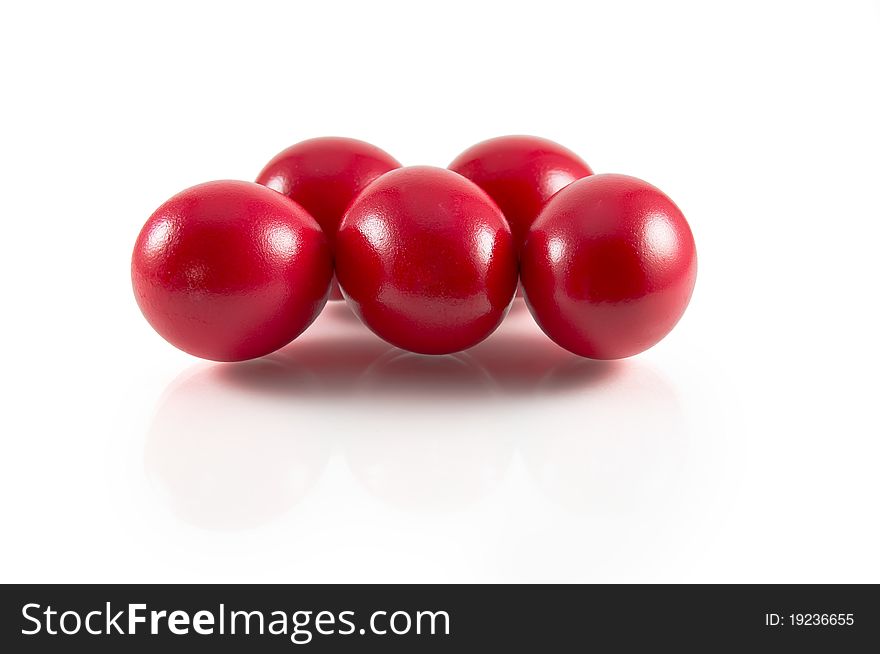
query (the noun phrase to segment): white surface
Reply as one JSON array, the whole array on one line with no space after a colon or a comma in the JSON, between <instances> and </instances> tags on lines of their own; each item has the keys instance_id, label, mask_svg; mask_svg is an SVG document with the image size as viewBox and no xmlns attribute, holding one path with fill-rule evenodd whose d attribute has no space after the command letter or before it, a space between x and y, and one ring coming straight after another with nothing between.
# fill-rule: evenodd
<instances>
[{"instance_id":1,"label":"white surface","mask_svg":"<svg viewBox=\"0 0 880 654\"><path fill-rule=\"evenodd\" d=\"M877 304L880 166L880 12L876 3L651 3L332 3L5 3L0 11L3 334L3 374L0 581L880 581ZM168 195L215 177L251 179L275 152L307 136L346 134L374 142L405 162L444 165L472 142L504 133L535 133L578 150L595 169L639 175L669 192L692 222L702 266L692 306L669 338L642 356L607 367L576 359L543 339L520 304L489 342L461 356L431 359L393 352L335 305L289 350L240 368L201 363L173 349L151 331L132 300L128 267L131 247L143 221Z\"/></svg>"}]
</instances>

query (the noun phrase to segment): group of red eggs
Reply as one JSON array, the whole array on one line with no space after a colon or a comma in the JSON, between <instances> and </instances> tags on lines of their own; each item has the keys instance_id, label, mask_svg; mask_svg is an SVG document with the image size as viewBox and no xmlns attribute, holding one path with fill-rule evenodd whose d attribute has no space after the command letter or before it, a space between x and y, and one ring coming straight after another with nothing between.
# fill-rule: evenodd
<instances>
[{"instance_id":1,"label":"group of red eggs","mask_svg":"<svg viewBox=\"0 0 880 654\"><path fill-rule=\"evenodd\" d=\"M198 357L222 361L246 360L269 354L295 339L313 322L329 299L345 299L361 321L389 343L414 352L443 355L479 344L499 326L515 296L519 279L527 306L543 331L557 344L578 355L598 359L616 359L639 353L661 340L677 323L689 302L696 278L696 251L690 228L678 207L660 190L636 178L615 174L596 174L573 152L548 140L525 136L507 136L484 141L462 152L447 169L423 166L403 167L386 152L365 142L346 138L318 138L301 142L281 152L267 164L255 182L211 181L180 192L157 209L139 233L132 259L132 279L137 302L148 321L168 342Z\"/></svg>"}]
</instances>

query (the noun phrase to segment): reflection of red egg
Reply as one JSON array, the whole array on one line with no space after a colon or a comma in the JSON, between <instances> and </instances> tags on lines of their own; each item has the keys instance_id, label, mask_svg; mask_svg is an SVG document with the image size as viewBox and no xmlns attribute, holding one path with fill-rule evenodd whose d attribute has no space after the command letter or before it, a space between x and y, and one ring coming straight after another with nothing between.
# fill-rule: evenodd
<instances>
[{"instance_id":1,"label":"reflection of red egg","mask_svg":"<svg viewBox=\"0 0 880 654\"><path fill-rule=\"evenodd\" d=\"M688 223L676 205L658 189L638 179L622 175L602 174L579 180L552 197L533 225L521 254L521 281L530 310L545 333L561 346L577 354L596 359L615 359L634 355L658 343L676 324L688 305L696 278L697 262L694 242Z\"/></svg>"},{"instance_id":2,"label":"reflection of red egg","mask_svg":"<svg viewBox=\"0 0 880 654\"><path fill-rule=\"evenodd\" d=\"M503 478L513 455L515 439L509 432L497 429L497 414L486 410L487 403L492 402L496 388L492 378L466 353L441 356L426 356L392 350L371 365L358 380L355 391L344 406L356 418L358 427L344 438L345 458L358 481L372 494L390 504L404 509L442 512L462 509L486 496ZM457 408L449 411L450 403Z\"/></svg>"},{"instance_id":3,"label":"reflection of red egg","mask_svg":"<svg viewBox=\"0 0 880 654\"><path fill-rule=\"evenodd\" d=\"M371 182L384 173L400 167L399 163L385 151L368 143L354 139L337 137L323 137L300 142L282 151L269 162L256 179L257 183L264 185L289 197L301 205L318 221L332 247L339 224L345 211L354 198ZM330 299L343 299L338 287L334 282Z\"/></svg>"},{"instance_id":4,"label":"reflection of red egg","mask_svg":"<svg viewBox=\"0 0 880 654\"><path fill-rule=\"evenodd\" d=\"M449 425L428 409L423 414L424 420L420 421L413 417L415 427L408 433L378 428L366 420L362 426L363 435L346 437L345 458L355 477L372 495L399 508L423 512L443 512L463 509L487 496L504 477L513 455L514 443L510 435L493 431L491 424L486 426L485 437L474 438L469 426L462 421L455 430L448 429ZM450 411L443 411L443 419L449 415Z\"/></svg>"},{"instance_id":5,"label":"reflection of red egg","mask_svg":"<svg viewBox=\"0 0 880 654\"><path fill-rule=\"evenodd\" d=\"M499 209L483 191L463 177L444 169L428 167L406 167L384 174L355 199L342 221L336 241L336 271L339 282L354 311L369 328L392 344L411 351L429 354L443 354L466 349L483 340L497 328L512 300L517 280L517 264L510 231Z\"/></svg>"},{"instance_id":6,"label":"reflection of red egg","mask_svg":"<svg viewBox=\"0 0 880 654\"><path fill-rule=\"evenodd\" d=\"M450 164L449 168L473 181L491 196L501 209L510 225L517 248L521 247L530 226L548 199L561 189L576 180L592 174L588 165L575 154L562 146L546 139L528 136L504 136L481 142L464 151Z\"/></svg>"},{"instance_id":7,"label":"reflection of red egg","mask_svg":"<svg viewBox=\"0 0 880 654\"><path fill-rule=\"evenodd\" d=\"M145 448L145 467L151 482L174 511L187 522L210 529L231 530L251 528L278 518L308 494L322 472L330 456L332 443L326 432L314 427L319 417L316 411L310 413L311 397L304 399L316 390L317 382L308 371L285 366L269 357L256 361L231 365L200 366L195 372L186 373L169 388L159 405L151 426Z\"/></svg>"},{"instance_id":8,"label":"reflection of red egg","mask_svg":"<svg viewBox=\"0 0 880 654\"><path fill-rule=\"evenodd\" d=\"M183 191L164 203L148 220L137 239L132 258L132 279L136 299L146 318L161 336L177 347L196 356L221 361L237 361L263 356L287 344L308 327L326 303L333 263L325 237L312 217L300 206L257 184L239 181L219 181L202 184Z\"/></svg>"},{"instance_id":9,"label":"reflection of red egg","mask_svg":"<svg viewBox=\"0 0 880 654\"><path fill-rule=\"evenodd\" d=\"M556 502L574 511L590 513L596 516L611 514L616 519L626 520L625 515L637 513L653 521L663 514L664 506L676 498L676 488L686 480L688 452L688 431L675 390L666 379L640 362L632 361L615 365L612 373L590 388L590 392L577 395L578 410L583 418L576 424L557 424L555 429L546 429L546 415L539 411L524 412L522 419L524 436L520 443L523 461L540 489ZM573 359L541 380L540 391L556 394L567 377L577 377L599 363L583 359Z\"/></svg>"}]
</instances>

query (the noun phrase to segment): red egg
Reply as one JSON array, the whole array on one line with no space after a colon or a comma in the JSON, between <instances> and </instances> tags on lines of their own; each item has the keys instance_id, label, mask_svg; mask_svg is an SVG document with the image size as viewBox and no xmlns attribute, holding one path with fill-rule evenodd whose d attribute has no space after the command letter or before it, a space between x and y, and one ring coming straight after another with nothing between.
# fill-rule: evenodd
<instances>
[{"instance_id":1,"label":"red egg","mask_svg":"<svg viewBox=\"0 0 880 654\"><path fill-rule=\"evenodd\" d=\"M688 305L696 279L697 259L693 237L687 221L672 200L654 186L636 178L614 174L599 174L575 182L553 197L533 224L521 254L521 280L529 310L545 333L556 343L579 355L596 359L617 359L640 353L660 341L677 323Z\"/></svg>"},{"instance_id":2,"label":"red egg","mask_svg":"<svg viewBox=\"0 0 880 654\"><path fill-rule=\"evenodd\" d=\"M323 137L303 141L286 149L273 158L257 177L256 182L284 194L300 204L315 218L327 236L332 249L339 224L345 211L354 198L372 181L386 172L400 167L400 163L380 148L356 139L337 137ZM330 299L343 299L334 282Z\"/></svg>"},{"instance_id":3,"label":"red egg","mask_svg":"<svg viewBox=\"0 0 880 654\"><path fill-rule=\"evenodd\" d=\"M517 248L521 248L530 226L550 197L572 182L592 174L590 167L574 153L560 145L545 139L529 136L503 136L481 142L464 151L449 165L450 169L468 178L486 191L499 206L510 225Z\"/></svg>"},{"instance_id":4,"label":"red egg","mask_svg":"<svg viewBox=\"0 0 880 654\"><path fill-rule=\"evenodd\" d=\"M132 280L136 299L145 317L159 334L175 346L198 357L220 361L237 361L263 356L287 344L311 324L326 302L332 270L332 259L326 238L315 221L301 206L259 184L240 181L215 181L195 186L172 197L151 216L139 234L132 257Z\"/></svg>"},{"instance_id":5,"label":"red egg","mask_svg":"<svg viewBox=\"0 0 880 654\"><path fill-rule=\"evenodd\" d=\"M497 328L511 303L517 280L517 262L510 230L498 208L483 191L463 177L445 169L419 166L403 168L386 173L357 197L345 215L337 235L336 272L342 290L358 317L379 336L402 349L429 354L444 354L466 349L483 340Z\"/></svg>"}]
</instances>

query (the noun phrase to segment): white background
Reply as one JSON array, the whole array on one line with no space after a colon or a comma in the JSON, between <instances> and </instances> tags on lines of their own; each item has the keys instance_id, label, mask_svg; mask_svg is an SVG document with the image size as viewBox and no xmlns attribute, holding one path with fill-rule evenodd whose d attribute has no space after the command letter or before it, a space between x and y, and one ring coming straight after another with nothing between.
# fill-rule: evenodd
<instances>
[{"instance_id":1,"label":"white background","mask_svg":"<svg viewBox=\"0 0 880 654\"><path fill-rule=\"evenodd\" d=\"M566 3L243 2L239 3L5 3L0 11L0 158L3 373L0 574L1 581L575 581L880 582L877 281L880 237L880 11L876 2ZM653 350L627 361L601 366L562 352L540 334L520 302L497 334L464 355L434 358L402 354L371 335L341 305L331 306L303 337L276 356L242 366L210 365L177 351L151 331L132 298L129 275L130 251L142 223L168 196L195 183L218 178L252 179L272 155L300 139L343 134L376 143L407 164L445 164L474 141L508 133L531 133L557 140L581 154L595 170L633 174L662 187L690 217L701 266L692 305L677 329Z\"/></svg>"}]
</instances>

